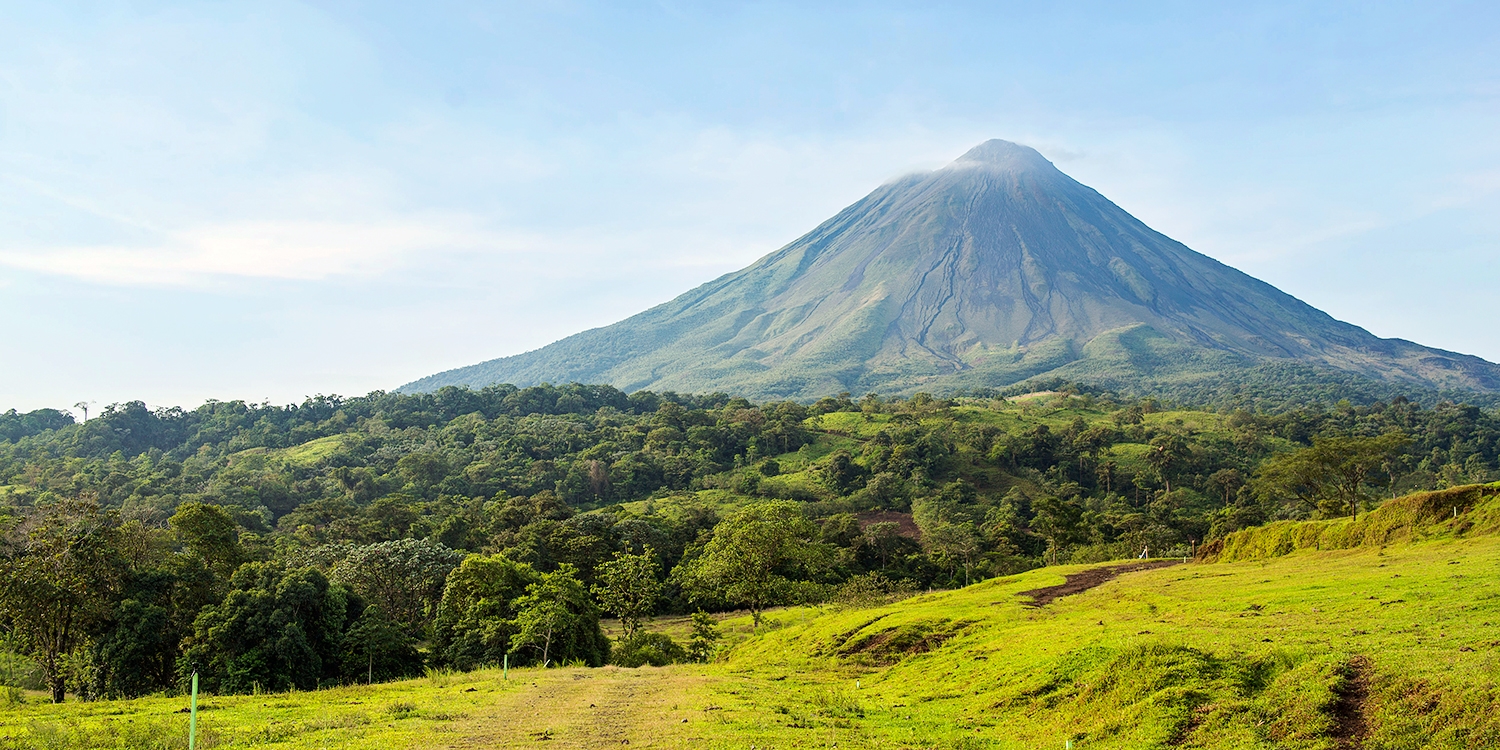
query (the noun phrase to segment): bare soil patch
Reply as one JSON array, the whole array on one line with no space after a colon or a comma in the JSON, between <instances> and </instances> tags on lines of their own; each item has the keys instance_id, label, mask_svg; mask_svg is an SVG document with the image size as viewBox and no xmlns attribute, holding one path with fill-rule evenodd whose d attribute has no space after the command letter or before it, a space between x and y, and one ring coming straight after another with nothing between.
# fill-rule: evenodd
<instances>
[{"instance_id":1,"label":"bare soil patch","mask_svg":"<svg viewBox=\"0 0 1500 750\"><path fill-rule=\"evenodd\" d=\"M915 539L920 538L920 530L911 514L892 511L864 511L854 515L862 531L874 523L890 522L898 524L898 534L903 537Z\"/></svg>"},{"instance_id":2,"label":"bare soil patch","mask_svg":"<svg viewBox=\"0 0 1500 750\"><path fill-rule=\"evenodd\" d=\"M1338 750L1358 750L1364 747L1369 731L1368 718L1369 680L1370 662L1365 656L1354 656L1347 665L1346 681L1333 712L1336 723L1333 739Z\"/></svg>"},{"instance_id":3,"label":"bare soil patch","mask_svg":"<svg viewBox=\"0 0 1500 750\"><path fill-rule=\"evenodd\" d=\"M1168 567L1182 563L1177 560L1156 560L1095 568L1078 573L1066 576L1063 584L1021 592L1020 596L1027 596L1033 598L1025 606L1040 608L1059 598L1083 592L1107 582L1125 573Z\"/></svg>"},{"instance_id":4,"label":"bare soil patch","mask_svg":"<svg viewBox=\"0 0 1500 750\"><path fill-rule=\"evenodd\" d=\"M837 652L840 656L854 657L871 664L886 666L892 665L908 657L935 650L970 623L966 622L955 622L948 619L936 619L909 623L845 641Z\"/></svg>"}]
</instances>

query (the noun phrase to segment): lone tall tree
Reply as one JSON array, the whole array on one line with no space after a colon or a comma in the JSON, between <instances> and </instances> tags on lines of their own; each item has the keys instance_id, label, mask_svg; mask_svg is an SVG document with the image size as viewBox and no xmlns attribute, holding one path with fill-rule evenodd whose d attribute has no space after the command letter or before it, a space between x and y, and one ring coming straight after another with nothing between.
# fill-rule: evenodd
<instances>
[{"instance_id":1,"label":"lone tall tree","mask_svg":"<svg viewBox=\"0 0 1500 750\"><path fill-rule=\"evenodd\" d=\"M580 661L589 666L601 666L608 657L609 644L599 625L598 611L572 565L564 562L556 571L540 574L539 580L528 587L526 595L515 600L517 630L511 644L512 654L528 648L538 655L543 668L554 662Z\"/></svg>"},{"instance_id":2,"label":"lone tall tree","mask_svg":"<svg viewBox=\"0 0 1500 750\"><path fill-rule=\"evenodd\" d=\"M662 587L654 550L648 544L640 554L617 553L615 559L600 565L597 572L598 582L593 588L594 595L603 609L619 617L626 641L634 636L642 620L653 615Z\"/></svg>"},{"instance_id":3,"label":"lone tall tree","mask_svg":"<svg viewBox=\"0 0 1500 750\"><path fill-rule=\"evenodd\" d=\"M1366 485L1367 478L1406 447L1410 440L1404 434L1391 433L1377 437L1337 437L1315 438L1311 447L1273 457L1258 471L1257 484L1263 494L1292 500L1327 517L1348 513L1352 517L1356 517L1360 506L1370 498Z\"/></svg>"},{"instance_id":4,"label":"lone tall tree","mask_svg":"<svg viewBox=\"0 0 1500 750\"><path fill-rule=\"evenodd\" d=\"M330 578L364 598L368 603L378 606L381 613L410 636L420 636L435 617L448 576L464 560L464 554L450 549L438 542L426 540L404 539L356 547L333 568Z\"/></svg>"},{"instance_id":5,"label":"lone tall tree","mask_svg":"<svg viewBox=\"0 0 1500 750\"><path fill-rule=\"evenodd\" d=\"M797 578L829 556L827 546L817 541L817 529L805 516L797 502L776 501L748 505L718 524L700 556L684 565L680 574L695 598L718 599L748 608L752 615L752 626L758 628L765 608L786 603L794 599L798 589Z\"/></svg>"}]
</instances>

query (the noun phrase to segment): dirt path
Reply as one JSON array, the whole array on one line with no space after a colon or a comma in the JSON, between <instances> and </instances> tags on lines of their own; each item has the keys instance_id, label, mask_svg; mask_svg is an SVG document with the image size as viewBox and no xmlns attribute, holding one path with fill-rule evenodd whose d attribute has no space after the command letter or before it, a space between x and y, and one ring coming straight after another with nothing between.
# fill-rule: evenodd
<instances>
[{"instance_id":1,"label":"dirt path","mask_svg":"<svg viewBox=\"0 0 1500 750\"><path fill-rule=\"evenodd\" d=\"M1020 596L1033 598L1025 606L1040 608L1059 598L1083 592L1113 579L1124 573L1161 568L1181 564L1178 560L1158 560L1094 568L1079 573L1066 576L1063 584L1021 592Z\"/></svg>"},{"instance_id":2,"label":"dirt path","mask_svg":"<svg viewBox=\"0 0 1500 750\"><path fill-rule=\"evenodd\" d=\"M1348 680L1341 691L1334 713L1336 724L1334 739L1339 750L1358 750L1363 747L1369 731L1367 713L1368 709L1370 661L1364 656L1356 656L1348 662Z\"/></svg>"},{"instance_id":3,"label":"dirt path","mask_svg":"<svg viewBox=\"0 0 1500 750\"><path fill-rule=\"evenodd\" d=\"M562 669L526 672L516 688L496 692L463 720L462 738L449 737L443 746L456 749L528 747L562 748L672 748L693 746L704 715L701 703L706 700L708 677L673 669L603 669ZM513 681L524 673L512 673Z\"/></svg>"}]
</instances>

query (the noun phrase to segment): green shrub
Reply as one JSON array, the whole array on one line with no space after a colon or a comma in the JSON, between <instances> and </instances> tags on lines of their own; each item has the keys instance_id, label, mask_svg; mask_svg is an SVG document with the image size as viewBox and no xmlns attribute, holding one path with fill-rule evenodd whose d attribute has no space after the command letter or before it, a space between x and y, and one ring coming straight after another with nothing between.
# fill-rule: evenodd
<instances>
[{"instance_id":1,"label":"green shrub","mask_svg":"<svg viewBox=\"0 0 1500 750\"><path fill-rule=\"evenodd\" d=\"M612 651L612 663L621 666L634 668L646 665L660 666L687 661L688 657L687 651L669 636L663 633L641 632L629 639L621 641Z\"/></svg>"},{"instance_id":2,"label":"green shrub","mask_svg":"<svg viewBox=\"0 0 1500 750\"><path fill-rule=\"evenodd\" d=\"M834 604L841 608L858 608L880 606L911 597L918 593L916 586L908 580L893 580L878 572L872 572L852 577L837 587L831 599Z\"/></svg>"},{"instance_id":3,"label":"green shrub","mask_svg":"<svg viewBox=\"0 0 1500 750\"><path fill-rule=\"evenodd\" d=\"M708 614L700 610L692 615L692 634L686 650L689 660L694 662L705 663L713 660L718 650L718 644L722 637L717 622Z\"/></svg>"},{"instance_id":4,"label":"green shrub","mask_svg":"<svg viewBox=\"0 0 1500 750\"><path fill-rule=\"evenodd\" d=\"M829 689L816 693L811 697L810 704L818 713L826 717L837 718L864 718L864 710L856 697L846 691L833 688Z\"/></svg>"},{"instance_id":5,"label":"green shrub","mask_svg":"<svg viewBox=\"0 0 1500 750\"><path fill-rule=\"evenodd\" d=\"M7 651L0 651L0 685L6 685L28 690L44 690L46 686L41 670L35 661L24 656Z\"/></svg>"}]
</instances>

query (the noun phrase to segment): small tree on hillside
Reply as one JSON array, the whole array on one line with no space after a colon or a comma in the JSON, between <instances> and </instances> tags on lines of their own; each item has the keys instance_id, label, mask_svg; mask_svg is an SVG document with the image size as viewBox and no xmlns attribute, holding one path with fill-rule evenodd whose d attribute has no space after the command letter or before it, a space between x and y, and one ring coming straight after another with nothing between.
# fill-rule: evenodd
<instances>
[{"instance_id":1,"label":"small tree on hillside","mask_svg":"<svg viewBox=\"0 0 1500 750\"><path fill-rule=\"evenodd\" d=\"M970 575L973 564L983 550L983 541L972 522L941 522L923 528L922 546L934 557L946 563L952 569L961 565L963 569L965 587L972 581Z\"/></svg>"},{"instance_id":2,"label":"small tree on hillside","mask_svg":"<svg viewBox=\"0 0 1500 750\"><path fill-rule=\"evenodd\" d=\"M1357 516L1359 507L1367 502L1370 496L1365 492L1366 480L1394 455L1405 447L1410 440L1404 435L1396 432L1372 438L1332 438L1314 441L1313 449L1319 462L1327 468L1333 495L1352 517Z\"/></svg>"},{"instance_id":3,"label":"small tree on hillside","mask_svg":"<svg viewBox=\"0 0 1500 750\"><path fill-rule=\"evenodd\" d=\"M1042 496L1032 503L1034 514L1031 525L1033 530L1052 544L1054 548L1059 549L1082 543L1087 540L1087 528L1084 522L1084 509L1079 503L1051 496Z\"/></svg>"},{"instance_id":4,"label":"small tree on hillside","mask_svg":"<svg viewBox=\"0 0 1500 750\"><path fill-rule=\"evenodd\" d=\"M221 507L194 501L181 503L169 520L169 525L189 555L198 559L218 578L227 581L244 560L244 554L239 541L238 527L228 512Z\"/></svg>"},{"instance_id":5,"label":"small tree on hillside","mask_svg":"<svg viewBox=\"0 0 1500 750\"><path fill-rule=\"evenodd\" d=\"M922 533L921 543L924 549L947 566L951 574L958 566L963 567L965 587L970 581L970 572L973 564L983 549L982 540L973 521L957 502L944 497L922 499L913 503L913 516Z\"/></svg>"},{"instance_id":6,"label":"small tree on hillside","mask_svg":"<svg viewBox=\"0 0 1500 750\"><path fill-rule=\"evenodd\" d=\"M1191 448L1186 439L1180 435L1168 433L1151 439L1150 449L1145 456L1146 461L1156 470L1168 493L1172 492L1171 478L1191 456Z\"/></svg>"},{"instance_id":7,"label":"small tree on hillside","mask_svg":"<svg viewBox=\"0 0 1500 750\"><path fill-rule=\"evenodd\" d=\"M27 512L8 537L0 557L0 622L18 648L38 663L55 703L64 700L68 675L66 665L91 634L91 630L109 614L111 600L122 576L116 546L116 520L92 499L78 499L39 506Z\"/></svg>"},{"instance_id":8,"label":"small tree on hillside","mask_svg":"<svg viewBox=\"0 0 1500 750\"><path fill-rule=\"evenodd\" d=\"M662 588L654 551L648 544L640 554L617 553L615 559L600 565L597 570L598 583L593 587L593 592L603 609L620 618L625 641L631 639L639 628L641 621L654 613Z\"/></svg>"},{"instance_id":9,"label":"small tree on hillside","mask_svg":"<svg viewBox=\"0 0 1500 750\"><path fill-rule=\"evenodd\" d=\"M903 548L912 544L902 536L900 523L885 521L870 524L863 529L864 543L872 550L879 561L881 568L886 568L890 566L893 558L900 553Z\"/></svg>"},{"instance_id":10,"label":"small tree on hillside","mask_svg":"<svg viewBox=\"0 0 1500 750\"><path fill-rule=\"evenodd\" d=\"M609 650L608 640L600 630L598 612L572 565L564 563L555 572L541 574L540 580L528 587L527 594L515 601L517 631L512 639L511 652L516 653L528 648L537 653L544 668L552 662L582 661L590 666L602 666L607 659Z\"/></svg>"},{"instance_id":11,"label":"small tree on hillside","mask_svg":"<svg viewBox=\"0 0 1500 750\"><path fill-rule=\"evenodd\" d=\"M710 661L713 657L721 636L718 624L709 614L700 610L692 615L692 634L687 647L687 654L692 661L702 663Z\"/></svg>"},{"instance_id":12,"label":"small tree on hillside","mask_svg":"<svg viewBox=\"0 0 1500 750\"><path fill-rule=\"evenodd\" d=\"M797 581L805 580L808 573L824 566L831 557L831 550L817 541L819 529L806 518L799 504L787 501L773 501L746 506L715 526L712 537L699 557L682 565L678 574L691 594L698 599L715 599L747 607L752 615L752 627L759 627L764 609L793 601L800 588Z\"/></svg>"},{"instance_id":13,"label":"small tree on hillside","mask_svg":"<svg viewBox=\"0 0 1500 750\"><path fill-rule=\"evenodd\" d=\"M848 451L840 450L833 453L815 467L815 472L828 488L840 495L846 495L858 488L868 473L867 469L856 462Z\"/></svg>"},{"instance_id":14,"label":"small tree on hillside","mask_svg":"<svg viewBox=\"0 0 1500 750\"><path fill-rule=\"evenodd\" d=\"M312 568L289 568L277 563L252 562L240 566L230 581L230 591L221 603L204 608L194 621L194 632L178 665L180 679L199 669L206 690L218 693L248 693L258 689L281 691L293 688L309 690L341 675L340 649L347 615L347 598L342 588L330 584L322 573Z\"/></svg>"},{"instance_id":15,"label":"small tree on hillside","mask_svg":"<svg viewBox=\"0 0 1500 750\"><path fill-rule=\"evenodd\" d=\"M1209 478L1210 483L1221 490L1226 508L1231 505L1233 496L1244 483L1244 476L1236 468L1225 468L1214 472Z\"/></svg>"},{"instance_id":16,"label":"small tree on hillside","mask_svg":"<svg viewBox=\"0 0 1500 750\"><path fill-rule=\"evenodd\" d=\"M369 606L353 621L343 637L340 657L344 681L363 681L370 683L412 676L420 673L423 665L422 655L415 647L411 638L376 606Z\"/></svg>"}]
</instances>

